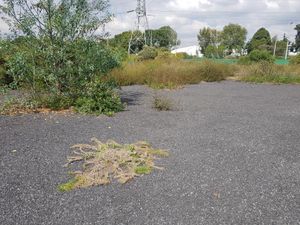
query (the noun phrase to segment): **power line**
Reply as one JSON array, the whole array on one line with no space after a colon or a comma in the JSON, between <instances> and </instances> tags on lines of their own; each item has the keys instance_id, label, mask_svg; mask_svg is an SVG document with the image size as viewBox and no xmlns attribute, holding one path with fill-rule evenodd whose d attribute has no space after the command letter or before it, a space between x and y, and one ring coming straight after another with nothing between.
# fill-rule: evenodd
<instances>
[{"instance_id":1,"label":"power line","mask_svg":"<svg viewBox=\"0 0 300 225\"><path fill-rule=\"evenodd\" d=\"M137 0L137 5L135 10L131 10L126 12L128 13L135 12L137 20L136 21L136 26L134 30L132 30L128 48L128 53L135 52L138 50L132 48L137 47L137 45L142 45L142 46L147 43L147 38L145 33L147 29L148 31L149 29L149 25L147 16L146 5L146 0Z\"/></svg>"}]
</instances>

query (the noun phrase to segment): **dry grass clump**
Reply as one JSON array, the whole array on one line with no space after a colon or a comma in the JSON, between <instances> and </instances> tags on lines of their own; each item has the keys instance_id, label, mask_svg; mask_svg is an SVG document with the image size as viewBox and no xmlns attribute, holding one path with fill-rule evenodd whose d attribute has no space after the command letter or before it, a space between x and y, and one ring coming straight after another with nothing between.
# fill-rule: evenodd
<instances>
[{"instance_id":1,"label":"dry grass clump","mask_svg":"<svg viewBox=\"0 0 300 225\"><path fill-rule=\"evenodd\" d=\"M189 84L196 84L202 81L219 81L223 80L228 76L232 76L234 72L231 68L232 65L219 64L211 61L205 61L197 62L187 61L171 58L166 60L162 59L158 59L139 62L129 63L120 68L113 70L110 75L116 80L119 85L124 86L137 84L144 85L148 85L155 88L175 88Z\"/></svg>"},{"instance_id":2,"label":"dry grass clump","mask_svg":"<svg viewBox=\"0 0 300 225\"><path fill-rule=\"evenodd\" d=\"M82 162L82 166L80 171L70 173L75 177L68 182L59 186L59 191L69 191L78 188L83 188L91 186L109 184L114 179L123 184L136 177L145 174L150 174L153 169L163 169L154 165L154 160L158 157L165 157L169 154L167 150L156 149L152 148L148 142L138 142L133 144L123 145L117 143L111 140L103 143L95 138L92 139L92 144L79 144L73 146L74 152L73 156L68 157L68 165L77 162Z\"/></svg>"},{"instance_id":3,"label":"dry grass clump","mask_svg":"<svg viewBox=\"0 0 300 225\"><path fill-rule=\"evenodd\" d=\"M153 108L159 111L169 111L173 109L174 109L174 102L170 99L165 97L159 96L154 96L153 104Z\"/></svg>"}]
</instances>

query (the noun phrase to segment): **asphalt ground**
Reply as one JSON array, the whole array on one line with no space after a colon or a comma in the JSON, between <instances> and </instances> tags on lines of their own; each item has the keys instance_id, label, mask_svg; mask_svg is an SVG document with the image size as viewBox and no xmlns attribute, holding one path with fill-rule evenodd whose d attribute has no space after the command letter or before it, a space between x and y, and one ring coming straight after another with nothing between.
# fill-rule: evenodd
<instances>
[{"instance_id":1,"label":"asphalt ground","mask_svg":"<svg viewBox=\"0 0 300 225\"><path fill-rule=\"evenodd\" d=\"M247 84L238 82L227 81L219 83L205 83L190 86L174 91L155 91L143 86L123 87L122 98L128 105L126 111L117 114L113 117L76 115L38 114L15 116L0 116L0 225L7 225L68 225L109 224L147 225L180 224L184 225L211 224L267 224L300 225L300 86L294 85ZM157 165L165 167L163 171L158 170L149 175L138 178L124 185L115 183L106 186L94 187L62 193L57 190L58 184L68 181L68 169L63 167L66 162L66 158L71 152L70 146L79 143L88 143L93 136L104 141L111 139L123 143L130 143L141 140L149 141L154 147L169 149L171 153L170 157L157 161ZM168 96L173 102L175 110L166 112L159 112L152 108L153 96Z\"/></svg>"}]
</instances>

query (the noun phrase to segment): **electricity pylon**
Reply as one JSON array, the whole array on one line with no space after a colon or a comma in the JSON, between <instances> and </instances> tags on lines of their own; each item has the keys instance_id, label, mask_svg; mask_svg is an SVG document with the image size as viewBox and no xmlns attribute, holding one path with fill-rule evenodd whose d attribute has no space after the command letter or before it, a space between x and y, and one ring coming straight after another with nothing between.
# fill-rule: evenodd
<instances>
[{"instance_id":1,"label":"electricity pylon","mask_svg":"<svg viewBox=\"0 0 300 225\"><path fill-rule=\"evenodd\" d=\"M143 46L147 44L146 30L149 30L149 26L148 21L146 10L146 0L137 0L137 6L135 10L128 11L128 13L134 12L136 13L137 21L136 19L135 29L132 30L128 48L128 54L133 53L131 52L136 53L138 50L138 46Z\"/></svg>"}]
</instances>

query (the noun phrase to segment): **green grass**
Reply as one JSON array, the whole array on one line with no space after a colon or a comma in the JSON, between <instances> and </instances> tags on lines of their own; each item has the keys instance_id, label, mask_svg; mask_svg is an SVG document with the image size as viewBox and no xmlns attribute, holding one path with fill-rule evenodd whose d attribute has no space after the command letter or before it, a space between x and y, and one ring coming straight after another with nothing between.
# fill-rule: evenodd
<instances>
[{"instance_id":1,"label":"green grass","mask_svg":"<svg viewBox=\"0 0 300 225\"><path fill-rule=\"evenodd\" d=\"M73 190L75 188L78 181L79 180L72 178L74 179L72 179L65 183L58 186L58 190L62 192L67 192Z\"/></svg>"},{"instance_id":2,"label":"green grass","mask_svg":"<svg viewBox=\"0 0 300 225\"><path fill-rule=\"evenodd\" d=\"M135 168L135 173L141 175L146 174L150 174L152 172L152 168L148 166L139 166Z\"/></svg>"}]
</instances>

